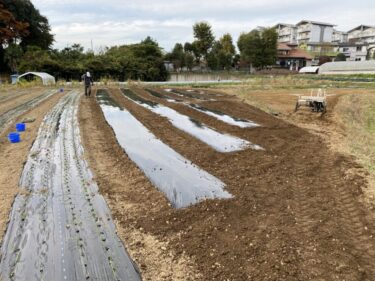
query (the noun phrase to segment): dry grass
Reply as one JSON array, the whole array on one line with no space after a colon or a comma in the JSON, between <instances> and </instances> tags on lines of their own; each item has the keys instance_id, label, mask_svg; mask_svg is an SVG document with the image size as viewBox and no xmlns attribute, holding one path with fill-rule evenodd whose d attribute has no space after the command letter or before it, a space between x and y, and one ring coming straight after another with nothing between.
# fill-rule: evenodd
<instances>
[{"instance_id":1,"label":"dry grass","mask_svg":"<svg viewBox=\"0 0 375 281\"><path fill-rule=\"evenodd\" d=\"M335 109L335 115L339 124L345 131L345 141L351 153L356 156L361 164L371 173L375 173L375 94L366 94L362 95L347 95L341 98Z\"/></svg>"}]
</instances>

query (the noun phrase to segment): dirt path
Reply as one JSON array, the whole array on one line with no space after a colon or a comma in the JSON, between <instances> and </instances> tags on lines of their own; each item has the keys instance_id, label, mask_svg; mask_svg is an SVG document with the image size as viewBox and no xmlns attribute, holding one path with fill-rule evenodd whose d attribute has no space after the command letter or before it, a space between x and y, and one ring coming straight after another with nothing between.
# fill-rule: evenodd
<instances>
[{"instance_id":1,"label":"dirt path","mask_svg":"<svg viewBox=\"0 0 375 281\"><path fill-rule=\"evenodd\" d=\"M351 159L332 152L319 137L299 128L279 120L235 99L231 101L205 101L205 105L236 116L254 121L263 126L259 128L243 129L226 124L199 112L173 105L176 110L202 121L220 131L230 133L263 146L266 150L262 152L249 150L227 154L218 153L190 136L170 126L166 120L125 99L117 89L111 95L160 139L178 152L227 184L228 191L234 195L234 199L222 201L218 200L206 201L187 209L177 210L170 208L164 196L153 187L147 179L123 153L94 100L84 100L81 113L81 124L87 153L101 190L106 194L115 218L119 223L121 236L130 246L131 255L136 259L146 276L156 273L158 265L163 274L157 274L156 280L374 280L374 217L359 201L366 184L363 178L347 173L348 169L357 166ZM169 256L179 265L180 272L195 272L179 279L175 267L160 266L158 260ZM152 248L150 240L161 246ZM135 89L141 95L143 90Z\"/></svg>"},{"instance_id":2,"label":"dirt path","mask_svg":"<svg viewBox=\"0 0 375 281\"><path fill-rule=\"evenodd\" d=\"M2 195L0 199L0 235L2 239L7 223L12 203L13 203L15 195L19 192L19 181L22 170L30 148L34 140L35 140L38 129L47 111L59 100L61 96L55 95L44 101L37 107L31 109L14 120L13 125L16 121L20 121L27 117L31 117L35 118L35 122L27 124L27 129L26 133L22 134L22 142L15 144L10 144L7 139L7 134L12 130L9 129L0 133L0 192Z\"/></svg>"},{"instance_id":3,"label":"dirt path","mask_svg":"<svg viewBox=\"0 0 375 281\"><path fill-rule=\"evenodd\" d=\"M34 143L24 168L20 182L23 192L17 196L12 210L10 223L1 250L0 274L3 280L136 280L141 280L133 264L127 255L122 243L116 235L110 212L103 198L98 192L97 187L83 157L83 149L80 144L79 129L77 117L79 95L76 91L72 91L61 99L59 103L47 114L40 128L38 136Z\"/></svg>"}]
</instances>

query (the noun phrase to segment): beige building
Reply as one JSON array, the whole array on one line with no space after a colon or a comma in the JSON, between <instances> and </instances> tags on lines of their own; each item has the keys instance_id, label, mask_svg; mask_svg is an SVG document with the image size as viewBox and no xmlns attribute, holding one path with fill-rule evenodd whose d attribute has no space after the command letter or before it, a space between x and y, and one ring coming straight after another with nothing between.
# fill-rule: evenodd
<instances>
[{"instance_id":1,"label":"beige building","mask_svg":"<svg viewBox=\"0 0 375 281\"><path fill-rule=\"evenodd\" d=\"M343 43L339 45L338 50L339 53L343 53L346 57L347 62L348 61L364 61L367 59L368 53L368 44L366 43L356 42L358 43Z\"/></svg>"},{"instance_id":2,"label":"beige building","mask_svg":"<svg viewBox=\"0 0 375 281\"><path fill-rule=\"evenodd\" d=\"M296 26L291 24L287 24L279 23L273 28L276 28L278 35L278 39L279 43L281 43L292 44L297 43L297 28Z\"/></svg>"},{"instance_id":3,"label":"beige building","mask_svg":"<svg viewBox=\"0 0 375 281\"><path fill-rule=\"evenodd\" d=\"M295 25L291 24L280 23L274 26L278 34L278 42L286 44L298 44L301 48L306 50L314 57L313 64L317 63L316 59L320 56L328 56L334 59L338 53L343 53L348 61L363 61L374 57L375 49L375 26L361 25L347 32L335 30L335 24L307 20L303 20Z\"/></svg>"},{"instance_id":4,"label":"beige building","mask_svg":"<svg viewBox=\"0 0 375 281\"><path fill-rule=\"evenodd\" d=\"M339 31L334 29L333 32L332 39L332 43L337 44L347 43L348 41L348 34L347 32Z\"/></svg>"},{"instance_id":5,"label":"beige building","mask_svg":"<svg viewBox=\"0 0 375 281\"><path fill-rule=\"evenodd\" d=\"M348 32L348 38L349 42L359 42L359 41L364 43L375 44L375 27L373 26L365 25L361 25L349 31Z\"/></svg>"}]
</instances>

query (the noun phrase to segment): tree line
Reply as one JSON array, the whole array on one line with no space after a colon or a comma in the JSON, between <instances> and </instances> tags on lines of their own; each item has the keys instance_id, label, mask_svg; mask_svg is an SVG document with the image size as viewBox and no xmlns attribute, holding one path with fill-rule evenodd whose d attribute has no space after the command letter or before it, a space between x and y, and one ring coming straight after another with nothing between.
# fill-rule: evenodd
<instances>
[{"instance_id":1,"label":"tree line","mask_svg":"<svg viewBox=\"0 0 375 281\"><path fill-rule=\"evenodd\" d=\"M237 42L238 54L232 37L228 32L218 39L214 36L211 25L206 22L198 22L193 26L194 42L176 43L171 52L164 52L156 40L148 37L139 43L106 48L96 53L91 50L85 51L81 44L74 44L60 50L52 48L54 41L48 19L39 12L29 0L3 0L0 4L0 72L21 73L30 71L47 72L59 79L63 79L67 81L79 80L83 72L89 71L93 73L94 79L98 80L106 77L122 81L130 79L148 81L163 81L167 79L169 74L165 65L165 61L171 61L176 71L197 69L216 70L228 70L237 69L241 65L250 66L261 68L275 64L277 52L277 32L271 28L257 29L247 33L242 33Z\"/></svg>"},{"instance_id":2,"label":"tree line","mask_svg":"<svg viewBox=\"0 0 375 281\"><path fill-rule=\"evenodd\" d=\"M173 64L175 71L188 70L193 70L193 68L207 68L211 70L227 70L238 69L241 65L250 66L261 69L275 64L277 56L277 42L278 36L276 30L272 28L261 28L255 29L247 33L242 33L237 42L239 53L237 53L233 38L229 33L225 34L217 40L214 37L211 25L206 22L200 22L193 25L194 42L176 43L172 51L166 54L165 58Z\"/></svg>"}]
</instances>

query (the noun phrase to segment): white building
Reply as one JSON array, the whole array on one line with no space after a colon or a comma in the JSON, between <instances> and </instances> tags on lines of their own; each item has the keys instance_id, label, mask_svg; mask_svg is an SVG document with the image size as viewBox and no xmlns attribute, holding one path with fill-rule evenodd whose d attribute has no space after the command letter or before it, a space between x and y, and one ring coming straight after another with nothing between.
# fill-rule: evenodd
<instances>
[{"instance_id":1,"label":"white building","mask_svg":"<svg viewBox=\"0 0 375 281\"><path fill-rule=\"evenodd\" d=\"M375 49L375 27L367 25L361 25L349 31L348 32L348 38L347 42L339 44L338 52L344 53L348 61L363 61L367 59L373 58Z\"/></svg>"},{"instance_id":2,"label":"white building","mask_svg":"<svg viewBox=\"0 0 375 281\"><path fill-rule=\"evenodd\" d=\"M291 24L286 24L280 23L273 27L277 29L276 30L278 34L278 42L281 43L289 44L293 44L297 43L297 28L296 26Z\"/></svg>"},{"instance_id":3,"label":"white building","mask_svg":"<svg viewBox=\"0 0 375 281\"><path fill-rule=\"evenodd\" d=\"M307 51L314 52L318 54L332 53L334 49L332 44L333 40L334 25L329 23L325 23L314 21L303 20L296 24L297 25L279 23L275 27L278 33L278 39L279 43L293 44L297 44L304 47Z\"/></svg>"},{"instance_id":4,"label":"white building","mask_svg":"<svg viewBox=\"0 0 375 281\"><path fill-rule=\"evenodd\" d=\"M298 43L306 43L307 45L310 43L332 43L333 35L333 29L334 25L329 23L325 23L313 21L301 20L297 25L297 39Z\"/></svg>"},{"instance_id":5,"label":"white building","mask_svg":"<svg viewBox=\"0 0 375 281\"><path fill-rule=\"evenodd\" d=\"M361 25L347 32L335 30L335 25L328 23L307 20L303 20L295 25L291 24L280 23L274 26L278 34L278 42L288 44L297 44L302 48L306 50L316 58L320 56L329 56L333 59L339 53L344 53L348 61L362 61L374 57L375 49L375 26ZM317 61L313 60L313 64Z\"/></svg>"},{"instance_id":6,"label":"white building","mask_svg":"<svg viewBox=\"0 0 375 281\"><path fill-rule=\"evenodd\" d=\"M368 51L368 44L366 43L362 43L359 42L355 43L343 43L339 45L338 50L339 53L343 53L346 57L347 62L348 61L364 61L367 59Z\"/></svg>"},{"instance_id":7,"label":"white building","mask_svg":"<svg viewBox=\"0 0 375 281\"><path fill-rule=\"evenodd\" d=\"M332 43L336 44L347 43L348 41L348 34L347 32L339 31L334 29L333 32L332 39Z\"/></svg>"},{"instance_id":8,"label":"white building","mask_svg":"<svg viewBox=\"0 0 375 281\"><path fill-rule=\"evenodd\" d=\"M371 44L375 44L375 26L361 25L349 31L348 32L348 38L349 42L362 42Z\"/></svg>"}]
</instances>

